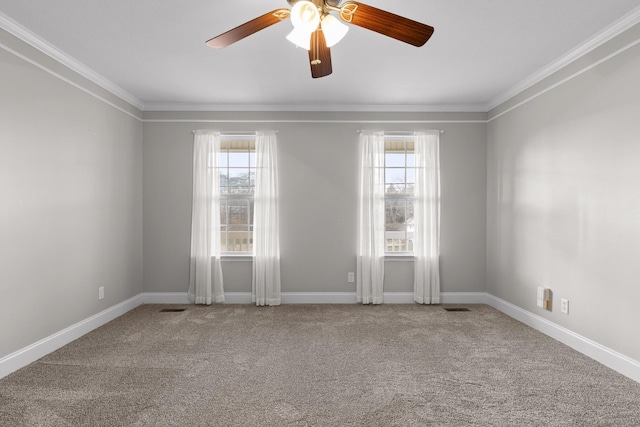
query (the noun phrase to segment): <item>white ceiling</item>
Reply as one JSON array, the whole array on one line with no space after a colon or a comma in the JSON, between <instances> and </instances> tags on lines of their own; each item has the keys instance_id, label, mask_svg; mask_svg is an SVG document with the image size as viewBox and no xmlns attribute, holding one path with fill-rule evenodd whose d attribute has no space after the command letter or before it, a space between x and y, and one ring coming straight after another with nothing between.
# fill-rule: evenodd
<instances>
[{"instance_id":1,"label":"white ceiling","mask_svg":"<svg viewBox=\"0 0 640 427\"><path fill-rule=\"evenodd\" d=\"M143 109L184 109L417 110L485 110L529 80L615 24L639 21L640 0L365 0L367 4L434 26L436 32L425 46L417 48L354 26L343 41L332 49L333 75L319 79L311 79L306 52L284 39L291 27L289 20L277 24L219 51L205 46L206 40L271 10L288 6L287 0L108 0L0 0L0 25L36 42L45 41L56 52L69 57L115 86L118 91Z\"/></svg>"}]
</instances>

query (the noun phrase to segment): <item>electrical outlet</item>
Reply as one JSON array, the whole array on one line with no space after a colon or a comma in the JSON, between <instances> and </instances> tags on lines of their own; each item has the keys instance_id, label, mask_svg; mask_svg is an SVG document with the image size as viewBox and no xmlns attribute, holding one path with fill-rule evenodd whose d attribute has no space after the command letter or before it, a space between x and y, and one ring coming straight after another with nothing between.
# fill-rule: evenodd
<instances>
[{"instance_id":1,"label":"electrical outlet","mask_svg":"<svg viewBox=\"0 0 640 427\"><path fill-rule=\"evenodd\" d=\"M348 272L348 277L347 279L348 283L354 283L355 281L355 273L353 272Z\"/></svg>"},{"instance_id":2,"label":"electrical outlet","mask_svg":"<svg viewBox=\"0 0 640 427\"><path fill-rule=\"evenodd\" d=\"M537 290L537 306L540 308L544 308L544 294L545 288L541 287L538 287Z\"/></svg>"},{"instance_id":3,"label":"electrical outlet","mask_svg":"<svg viewBox=\"0 0 640 427\"><path fill-rule=\"evenodd\" d=\"M104 288L102 285L98 290L98 299L101 300L104 298Z\"/></svg>"},{"instance_id":4,"label":"electrical outlet","mask_svg":"<svg viewBox=\"0 0 640 427\"><path fill-rule=\"evenodd\" d=\"M567 299L562 298L561 301L561 313L569 315L569 300Z\"/></svg>"}]
</instances>

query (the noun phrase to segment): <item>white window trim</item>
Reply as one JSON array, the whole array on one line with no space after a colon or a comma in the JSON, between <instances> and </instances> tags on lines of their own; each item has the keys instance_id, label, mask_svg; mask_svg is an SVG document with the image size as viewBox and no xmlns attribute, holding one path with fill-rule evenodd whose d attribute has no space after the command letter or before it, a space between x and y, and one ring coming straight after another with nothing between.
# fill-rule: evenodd
<instances>
[{"instance_id":1,"label":"white window trim","mask_svg":"<svg viewBox=\"0 0 640 427\"><path fill-rule=\"evenodd\" d=\"M221 251L221 258L224 260L243 261L252 259L253 255L253 251ZM249 133L245 132L241 133L231 132L226 133L221 133L220 138L221 142L225 142L237 140L252 140L255 144L256 137L256 133ZM236 199L240 200L243 199L247 199L254 200L254 193L224 193L220 192L220 198L221 202ZM227 237L228 230L223 235ZM252 227L252 224L248 225Z\"/></svg>"},{"instance_id":2,"label":"white window trim","mask_svg":"<svg viewBox=\"0 0 640 427\"><path fill-rule=\"evenodd\" d=\"M409 251L387 252L385 243L385 260L394 261L413 261L414 257L414 251ZM386 175L386 143L390 141L402 141L400 142L413 141L415 144L415 136L411 134L403 135L393 135L385 134L384 138L385 144L385 177ZM385 200L390 199L406 200L415 198L413 194L405 193L386 193L386 181L385 184ZM404 168L405 170L405 178L406 176L406 169L412 167L405 164ZM386 229L385 231L385 241L386 239Z\"/></svg>"}]
</instances>

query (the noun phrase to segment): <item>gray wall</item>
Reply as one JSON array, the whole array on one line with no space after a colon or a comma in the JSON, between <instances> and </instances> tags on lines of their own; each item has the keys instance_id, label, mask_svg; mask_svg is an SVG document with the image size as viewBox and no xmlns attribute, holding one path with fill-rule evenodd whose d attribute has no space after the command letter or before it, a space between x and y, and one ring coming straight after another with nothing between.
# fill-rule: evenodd
<instances>
[{"instance_id":1,"label":"gray wall","mask_svg":"<svg viewBox=\"0 0 640 427\"><path fill-rule=\"evenodd\" d=\"M112 102L126 111L134 109L54 61L0 30L0 42L8 48L0 48L0 358L40 340L142 292L142 125L140 121L15 55L9 51L18 53L75 84L103 95L105 101ZM105 286L105 299L98 301L98 286Z\"/></svg>"},{"instance_id":2,"label":"gray wall","mask_svg":"<svg viewBox=\"0 0 640 427\"><path fill-rule=\"evenodd\" d=\"M191 130L205 127L228 131L278 130L281 197L283 291L288 292L354 292L355 285L346 283L346 272L355 270L357 162L357 129L374 128L392 131L442 128L442 271L444 292L487 292L639 361L640 347L634 327L640 323L637 255L640 251L640 143L640 45L625 49L640 39L638 25L498 107L487 114L443 113L256 113L142 112L0 29L0 199L0 358L143 292L183 292L187 291L191 200ZM246 261L224 261L226 291L250 292L251 263ZM412 273L411 261L387 262L386 292L411 292ZM537 309L535 299L538 285L554 290L553 312ZM559 298L570 299L570 315L559 314ZM97 300L97 287L105 286L106 299Z\"/></svg>"},{"instance_id":3,"label":"gray wall","mask_svg":"<svg viewBox=\"0 0 640 427\"><path fill-rule=\"evenodd\" d=\"M250 131L267 128L278 129L281 190L283 291L288 292L354 292L355 285L346 283L346 272L355 270L357 162L357 129L374 128L392 131L442 128L442 271L444 292L487 292L639 361L640 344L634 327L640 323L637 255L640 251L640 142L640 44L627 48L640 39L640 26L636 26L498 107L487 114L311 113L143 113L0 29L0 309L0 358L143 292L186 292L188 278L192 129L213 128L223 131ZM224 261L226 291L250 292L251 266L249 261ZM412 262L387 262L386 292L411 292ZM535 307L537 286L550 287L555 293L552 313ZM570 299L570 315L559 314L559 298ZM98 302L97 287L105 286L106 298Z\"/></svg>"},{"instance_id":4,"label":"gray wall","mask_svg":"<svg viewBox=\"0 0 640 427\"><path fill-rule=\"evenodd\" d=\"M445 130L441 144L442 190L442 271L444 292L485 292L486 208L486 115L482 114L280 113L147 113L144 128L144 269L145 292L185 292L187 288L190 232L193 129L217 129L221 131L252 131L262 129L278 129L278 154L281 200L281 263L283 292L355 292L355 284L347 283L347 272L355 271L358 167L358 129L373 128L394 131L436 128ZM251 292L251 261L224 261L225 292ZM385 292L412 292L413 263L406 262L387 262ZM433 123L407 123L433 121Z\"/></svg>"},{"instance_id":5,"label":"gray wall","mask_svg":"<svg viewBox=\"0 0 640 427\"><path fill-rule=\"evenodd\" d=\"M640 39L640 27L636 26L576 63L572 64L517 98L491 112L488 128L488 214L487 291L492 294L636 360L640 360L640 344L637 328L640 323L640 261L640 45L636 45L597 65L598 61ZM536 308L536 290L538 286L550 287L554 292L553 312ZM560 313L560 298L570 299L569 316ZM558 85L563 80L573 75L576 77Z\"/></svg>"}]
</instances>

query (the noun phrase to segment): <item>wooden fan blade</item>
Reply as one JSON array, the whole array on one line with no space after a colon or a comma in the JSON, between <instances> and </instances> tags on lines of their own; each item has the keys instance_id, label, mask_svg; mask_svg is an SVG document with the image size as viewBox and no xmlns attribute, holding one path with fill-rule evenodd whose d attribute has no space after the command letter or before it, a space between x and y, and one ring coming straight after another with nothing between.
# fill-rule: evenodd
<instances>
[{"instance_id":1,"label":"wooden fan blade","mask_svg":"<svg viewBox=\"0 0 640 427\"><path fill-rule=\"evenodd\" d=\"M346 1L340 8L340 18L347 22L412 45L419 47L424 45L429 39L434 32L434 28L430 26L368 5L353 1Z\"/></svg>"},{"instance_id":2,"label":"wooden fan blade","mask_svg":"<svg viewBox=\"0 0 640 427\"><path fill-rule=\"evenodd\" d=\"M277 9L245 23L235 28L213 38L207 41L206 44L213 48L223 48L270 26L289 18L291 12L287 9Z\"/></svg>"},{"instance_id":3,"label":"wooden fan blade","mask_svg":"<svg viewBox=\"0 0 640 427\"><path fill-rule=\"evenodd\" d=\"M331 50L326 45L325 35L321 29L318 29L311 34L311 48L309 51L309 59L311 67L311 73L313 78L320 78L332 74Z\"/></svg>"}]
</instances>

